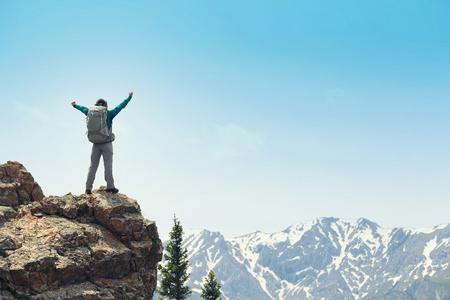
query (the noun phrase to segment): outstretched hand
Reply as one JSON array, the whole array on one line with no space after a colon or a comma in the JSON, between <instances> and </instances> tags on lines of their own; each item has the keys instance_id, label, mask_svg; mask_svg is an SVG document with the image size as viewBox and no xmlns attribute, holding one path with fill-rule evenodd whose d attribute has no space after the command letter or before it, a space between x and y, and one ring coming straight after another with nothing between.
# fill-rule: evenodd
<instances>
[{"instance_id":1,"label":"outstretched hand","mask_svg":"<svg viewBox=\"0 0 450 300\"><path fill-rule=\"evenodd\" d=\"M133 92L129 92L129 96L132 97L133 96Z\"/></svg>"},{"instance_id":2,"label":"outstretched hand","mask_svg":"<svg viewBox=\"0 0 450 300\"><path fill-rule=\"evenodd\" d=\"M74 107L76 106L76 102L74 101L70 103L72 104L71 105Z\"/></svg>"}]
</instances>

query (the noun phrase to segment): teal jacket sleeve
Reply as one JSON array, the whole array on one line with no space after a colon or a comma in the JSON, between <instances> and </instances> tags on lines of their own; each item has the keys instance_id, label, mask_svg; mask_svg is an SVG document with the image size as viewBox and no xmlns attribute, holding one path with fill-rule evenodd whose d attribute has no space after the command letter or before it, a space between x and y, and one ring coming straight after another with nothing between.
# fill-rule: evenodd
<instances>
[{"instance_id":1,"label":"teal jacket sleeve","mask_svg":"<svg viewBox=\"0 0 450 300\"><path fill-rule=\"evenodd\" d=\"M111 115L111 120L124 108L125 108L130 101L131 100L131 96L128 96L123 102L118 105L113 109L109 111L110 117Z\"/></svg>"},{"instance_id":2,"label":"teal jacket sleeve","mask_svg":"<svg viewBox=\"0 0 450 300\"><path fill-rule=\"evenodd\" d=\"M79 105L77 105L73 106L87 116L88 112L89 109L86 107Z\"/></svg>"}]
</instances>

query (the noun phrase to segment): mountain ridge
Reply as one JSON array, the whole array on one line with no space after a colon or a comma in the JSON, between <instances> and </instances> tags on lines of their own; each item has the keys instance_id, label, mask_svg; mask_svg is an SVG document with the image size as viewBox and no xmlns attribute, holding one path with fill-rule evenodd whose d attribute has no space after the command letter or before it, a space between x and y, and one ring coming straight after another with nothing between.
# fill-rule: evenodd
<instances>
[{"instance_id":1,"label":"mountain ridge","mask_svg":"<svg viewBox=\"0 0 450 300\"><path fill-rule=\"evenodd\" d=\"M314 220L296 223L279 232L269 233L258 231L232 238L226 238L219 232L213 232L206 230L186 230L184 244L188 251L192 274L188 284L198 293L204 277L210 268L214 271L221 284L224 299L278 299L282 300L299 299L376 299L394 293L420 293L435 283L425 278L450 278L450 224L444 224L423 228L384 228L367 219L318 218ZM447 296L448 292L444 289L438 293ZM424 282L414 284L420 280Z\"/></svg>"}]
</instances>

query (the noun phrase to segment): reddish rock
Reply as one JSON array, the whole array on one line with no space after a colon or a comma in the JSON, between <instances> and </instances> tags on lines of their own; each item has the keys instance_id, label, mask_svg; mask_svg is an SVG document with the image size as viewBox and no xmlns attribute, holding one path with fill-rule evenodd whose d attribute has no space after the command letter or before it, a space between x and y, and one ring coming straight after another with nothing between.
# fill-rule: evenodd
<instances>
[{"instance_id":1,"label":"reddish rock","mask_svg":"<svg viewBox=\"0 0 450 300\"><path fill-rule=\"evenodd\" d=\"M18 162L8 161L6 164L0 165L0 205L7 205L16 208L21 205L30 203L32 201L39 201L45 197L40 187L34 180L33 176L27 171L23 165Z\"/></svg>"},{"instance_id":2,"label":"reddish rock","mask_svg":"<svg viewBox=\"0 0 450 300\"><path fill-rule=\"evenodd\" d=\"M156 288L157 264L162 258L162 247L155 222L143 218L137 201L122 194L110 194L101 189L93 191L92 195L75 196L70 193L60 197L54 196L44 197L41 189L24 167L18 162L10 162L0 166L0 204L0 284L2 288L0 292L0 299L13 299L21 294L32 299L151 299Z\"/></svg>"}]
</instances>

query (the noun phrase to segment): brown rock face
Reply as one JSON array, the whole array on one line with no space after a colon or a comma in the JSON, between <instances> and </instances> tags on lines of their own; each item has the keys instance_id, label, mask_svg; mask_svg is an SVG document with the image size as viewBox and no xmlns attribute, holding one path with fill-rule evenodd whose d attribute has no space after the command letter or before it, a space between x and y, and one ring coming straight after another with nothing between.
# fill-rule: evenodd
<instances>
[{"instance_id":1,"label":"brown rock face","mask_svg":"<svg viewBox=\"0 0 450 300\"><path fill-rule=\"evenodd\" d=\"M111 194L98 190L89 195L74 196L70 193L61 197L53 196L43 197L42 191L22 165L16 162L9 162L0 166L0 202L4 204L0 208L0 299L12 299L19 297L34 299L152 299L157 283L157 264L162 258L163 247L159 238L155 222L143 218L138 203L122 194ZM24 197L21 204L18 197Z\"/></svg>"},{"instance_id":2,"label":"brown rock face","mask_svg":"<svg viewBox=\"0 0 450 300\"><path fill-rule=\"evenodd\" d=\"M30 203L32 201L40 201L44 196L44 195L40 187L34 180L33 176L18 162L8 161L6 164L0 165L0 206L9 206L17 209L19 205Z\"/></svg>"}]
</instances>

